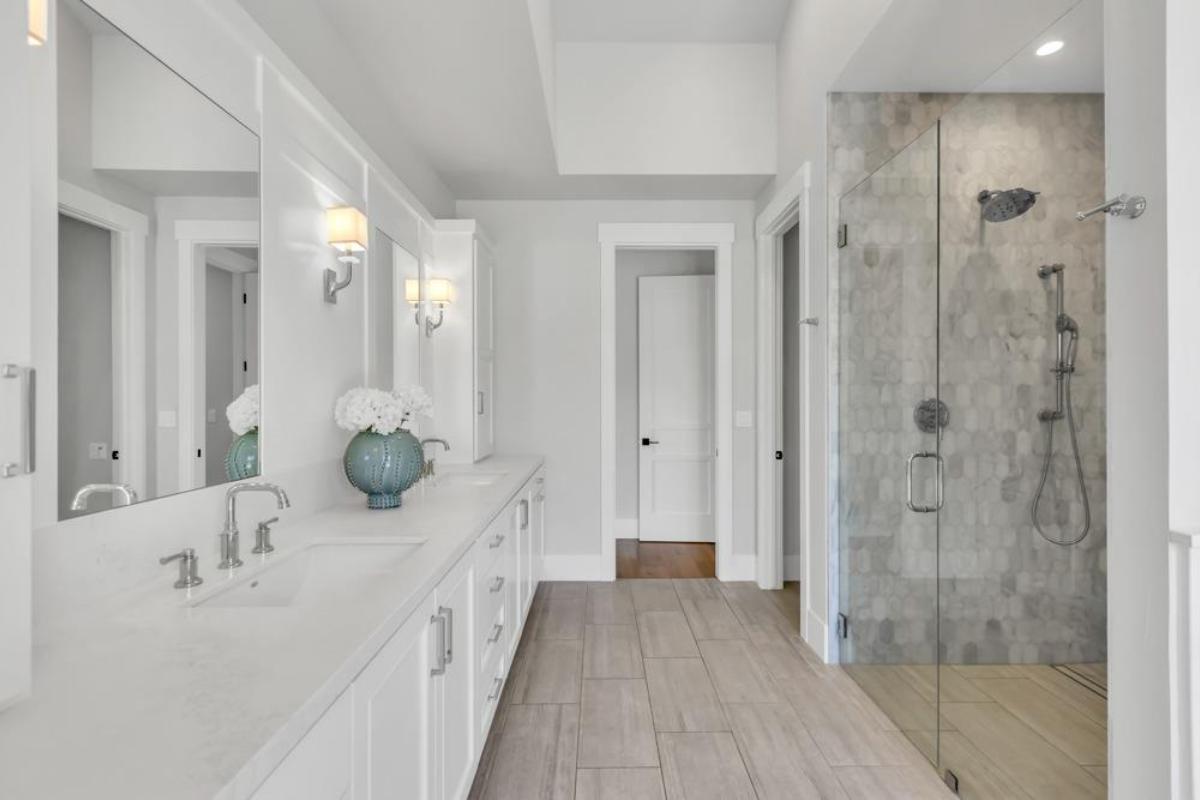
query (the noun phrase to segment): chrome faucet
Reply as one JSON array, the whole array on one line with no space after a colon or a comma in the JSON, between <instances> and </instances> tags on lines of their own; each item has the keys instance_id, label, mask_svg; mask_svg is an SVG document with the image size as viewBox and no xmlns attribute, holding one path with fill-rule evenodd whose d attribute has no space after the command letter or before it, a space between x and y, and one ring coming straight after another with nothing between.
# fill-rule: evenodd
<instances>
[{"instance_id":1,"label":"chrome faucet","mask_svg":"<svg viewBox=\"0 0 1200 800\"><path fill-rule=\"evenodd\" d=\"M131 505L138 502L137 492L127 484L94 483L85 485L76 492L70 504L70 511L82 511L87 509L88 503L88 497L92 494L102 492L108 492L114 495L121 495L124 501L121 505Z\"/></svg>"},{"instance_id":2,"label":"chrome faucet","mask_svg":"<svg viewBox=\"0 0 1200 800\"><path fill-rule=\"evenodd\" d=\"M225 525L220 537L221 562L217 566L222 569L230 569L238 567L244 563L239 556L239 543L240 537L236 520L236 497L244 492L268 492L274 495L279 509L290 508L290 501L286 492L277 485L266 482L250 482L231 486L226 492L226 516Z\"/></svg>"},{"instance_id":3,"label":"chrome faucet","mask_svg":"<svg viewBox=\"0 0 1200 800\"><path fill-rule=\"evenodd\" d=\"M435 460L431 457L425 460L421 473L421 478L425 479L435 477ZM450 449L450 446L446 440L442 438L427 438L420 440L423 453L426 444L440 444L447 453Z\"/></svg>"}]
</instances>

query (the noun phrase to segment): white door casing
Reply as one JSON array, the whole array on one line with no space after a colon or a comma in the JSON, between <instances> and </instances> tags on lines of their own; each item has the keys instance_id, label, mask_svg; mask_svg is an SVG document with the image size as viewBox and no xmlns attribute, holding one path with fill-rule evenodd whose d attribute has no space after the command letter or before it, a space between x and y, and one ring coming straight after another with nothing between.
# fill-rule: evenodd
<instances>
[{"instance_id":1,"label":"white door casing","mask_svg":"<svg viewBox=\"0 0 1200 800\"><path fill-rule=\"evenodd\" d=\"M714 342L715 281L712 275L643 277L638 280L638 368L639 436L639 538L652 541L715 541Z\"/></svg>"}]
</instances>

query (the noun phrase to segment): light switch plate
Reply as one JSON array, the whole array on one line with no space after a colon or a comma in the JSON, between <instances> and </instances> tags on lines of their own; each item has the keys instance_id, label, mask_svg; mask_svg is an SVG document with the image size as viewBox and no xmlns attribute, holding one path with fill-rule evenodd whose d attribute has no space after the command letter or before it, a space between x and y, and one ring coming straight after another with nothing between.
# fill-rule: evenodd
<instances>
[{"instance_id":1,"label":"light switch plate","mask_svg":"<svg viewBox=\"0 0 1200 800\"><path fill-rule=\"evenodd\" d=\"M217 422L217 414L216 409L208 409L206 417L207 419L207 423L212 424Z\"/></svg>"},{"instance_id":2,"label":"light switch plate","mask_svg":"<svg viewBox=\"0 0 1200 800\"><path fill-rule=\"evenodd\" d=\"M737 411L735 415L735 426L739 428L752 428L754 423L753 412L749 411Z\"/></svg>"},{"instance_id":3,"label":"light switch plate","mask_svg":"<svg viewBox=\"0 0 1200 800\"><path fill-rule=\"evenodd\" d=\"M160 410L158 413L158 427L163 428L175 428L177 424L177 416L175 410Z\"/></svg>"}]
</instances>

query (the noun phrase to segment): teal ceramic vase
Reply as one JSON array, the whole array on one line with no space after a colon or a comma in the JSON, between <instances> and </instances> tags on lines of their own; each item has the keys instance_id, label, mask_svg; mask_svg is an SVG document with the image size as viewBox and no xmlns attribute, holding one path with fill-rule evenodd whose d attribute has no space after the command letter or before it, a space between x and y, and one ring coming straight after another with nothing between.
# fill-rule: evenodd
<instances>
[{"instance_id":1,"label":"teal ceramic vase","mask_svg":"<svg viewBox=\"0 0 1200 800\"><path fill-rule=\"evenodd\" d=\"M400 507L401 494L418 480L423 466L423 451L418 439L408 431L399 430L391 434L384 435L368 431L360 432L353 437L347 447L344 459L345 474L352 485L367 495L367 508L372 509L386 509Z\"/></svg>"},{"instance_id":2,"label":"teal ceramic vase","mask_svg":"<svg viewBox=\"0 0 1200 800\"><path fill-rule=\"evenodd\" d=\"M258 442L258 432L256 428L234 439L225 456L225 470L227 478L232 481L241 480L259 475Z\"/></svg>"}]
</instances>

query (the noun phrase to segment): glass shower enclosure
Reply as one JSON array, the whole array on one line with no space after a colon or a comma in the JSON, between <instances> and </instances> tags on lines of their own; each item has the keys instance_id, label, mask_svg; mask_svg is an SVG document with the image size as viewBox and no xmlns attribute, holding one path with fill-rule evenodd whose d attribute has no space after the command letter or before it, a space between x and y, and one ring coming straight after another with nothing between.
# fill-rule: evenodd
<instances>
[{"instance_id":1,"label":"glass shower enclosure","mask_svg":"<svg viewBox=\"0 0 1200 800\"><path fill-rule=\"evenodd\" d=\"M1103 222L1075 222L1074 213L1104 195L1103 97L1095 94L980 93L963 96L850 94L831 97L831 119L852 119L874 170L843 194L838 205L839 246L832 275L836 345L834 461L836 465L841 658L844 668L963 797L1104 798L1106 767L1104 304ZM925 115L933 122L914 136L912 121Z\"/></svg>"}]
</instances>

